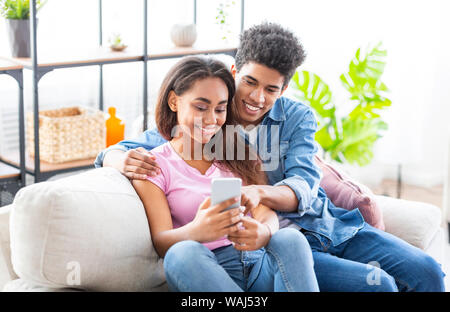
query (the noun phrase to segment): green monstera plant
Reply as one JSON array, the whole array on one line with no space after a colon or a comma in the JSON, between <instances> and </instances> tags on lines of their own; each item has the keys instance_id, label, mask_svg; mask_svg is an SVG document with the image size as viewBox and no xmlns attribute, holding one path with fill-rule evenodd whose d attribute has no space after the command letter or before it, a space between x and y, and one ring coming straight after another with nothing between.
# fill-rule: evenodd
<instances>
[{"instance_id":1,"label":"green monstera plant","mask_svg":"<svg viewBox=\"0 0 450 312\"><path fill-rule=\"evenodd\" d=\"M386 51L382 49L381 42L368 49L366 53L362 53L360 47L349 65L348 71L340 76L340 81L349 94L348 103L353 108L348 115L339 116L330 88L318 75L308 71L297 71L291 81L290 88L298 99L304 103L310 105L315 112L318 119L318 130L315 138L324 150L326 157L341 163L357 164L361 166L369 164L373 158L373 148L375 143L388 127L379 114L381 110L391 106L391 101L386 96L388 89L381 79L385 65Z\"/></svg>"}]
</instances>

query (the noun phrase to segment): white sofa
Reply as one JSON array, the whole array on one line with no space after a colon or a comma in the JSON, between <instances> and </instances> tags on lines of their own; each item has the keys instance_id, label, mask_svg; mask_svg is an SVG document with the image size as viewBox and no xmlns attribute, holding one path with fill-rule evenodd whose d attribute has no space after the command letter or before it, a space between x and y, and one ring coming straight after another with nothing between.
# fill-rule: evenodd
<instances>
[{"instance_id":1,"label":"white sofa","mask_svg":"<svg viewBox=\"0 0 450 312\"><path fill-rule=\"evenodd\" d=\"M112 168L101 168L74 175L55 181L38 183L25 187L18 192L12 205L0 207L0 289L7 291L63 291L78 290L101 291L167 291L161 259L153 248L144 208L130 182L116 170ZM441 227L441 213L439 208L428 204L378 196L377 200L383 211L387 231L426 251L442 264L443 258L444 233Z\"/></svg>"}]
</instances>

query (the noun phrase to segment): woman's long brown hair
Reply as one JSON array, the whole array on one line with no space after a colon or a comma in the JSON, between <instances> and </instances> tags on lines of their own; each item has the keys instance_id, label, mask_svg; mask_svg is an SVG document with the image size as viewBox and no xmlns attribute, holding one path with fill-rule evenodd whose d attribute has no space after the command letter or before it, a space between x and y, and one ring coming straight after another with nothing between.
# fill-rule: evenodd
<instances>
[{"instance_id":1,"label":"woman's long brown hair","mask_svg":"<svg viewBox=\"0 0 450 312\"><path fill-rule=\"evenodd\" d=\"M224 82L228 90L227 116L224 124L221 129L211 140L217 139L217 135L221 135L222 141L222 156L215 160L214 163L223 169L227 169L237 176L241 178L246 185L255 184L267 184L267 179L264 171L260 169L261 164L260 160L250 146L243 141L239 134L235 133L231 134L234 141L233 157L227 160L226 153L229 140L223 139L227 137L226 125L237 125L237 110L234 106L233 99L235 92L235 84L234 79L231 73L221 61L209 57L191 56L182 59L173 66L166 75L160 88L155 111L156 123L159 133L167 140L171 140L174 127L178 125L177 118L177 114L169 108L168 101L170 91L174 91L177 96L180 96L191 88L196 81L208 78L219 78ZM245 157L241 160L237 157L239 144L243 144L245 151ZM212 152L216 152L213 148Z\"/></svg>"}]
</instances>

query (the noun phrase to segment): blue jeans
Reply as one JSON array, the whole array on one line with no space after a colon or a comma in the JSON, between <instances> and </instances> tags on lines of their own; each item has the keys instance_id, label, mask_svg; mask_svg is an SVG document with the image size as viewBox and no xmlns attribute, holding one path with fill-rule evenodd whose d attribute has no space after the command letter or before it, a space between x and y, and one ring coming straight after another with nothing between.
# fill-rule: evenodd
<instances>
[{"instance_id":1,"label":"blue jeans","mask_svg":"<svg viewBox=\"0 0 450 312\"><path fill-rule=\"evenodd\" d=\"M168 250L164 259L164 266L167 283L171 291L195 291L199 292L212 291L220 292L225 291L233 292L250 291L255 292L262 291L266 292L279 291L318 291L318 284L314 272L314 266L311 249L304 235L297 230L291 229L281 229L274 234L266 247L255 251L238 251L232 246L221 247L211 251L200 243L193 241L182 241L175 244Z\"/></svg>"},{"instance_id":2,"label":"blue jeans","mask_svg":"<svg viewBox=\"0 0 450 312\"><path fill-rule=\"evenodd\" d=\"M337 246L332 246L330 240L317 233L306 231L304 233L310 244L313 254L315 270L319 285L320 291L380 291L384 292L401 291L424 291L440 292L445 290L443 278L445 275L442 271L440 265L431 257L421 250L390 234L375 228L365 223L362 229L358 231L354 237Z\"/></svg>"}]
</instances>

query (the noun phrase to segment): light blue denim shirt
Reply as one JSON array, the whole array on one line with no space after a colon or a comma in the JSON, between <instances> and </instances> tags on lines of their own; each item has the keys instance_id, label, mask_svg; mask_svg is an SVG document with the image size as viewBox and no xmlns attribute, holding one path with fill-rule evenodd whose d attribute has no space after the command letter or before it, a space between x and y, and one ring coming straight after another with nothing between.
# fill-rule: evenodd
<instances>
[{"instance_id":1,"label":"light blue denim shirt","mask_svg":"<svg viewBox=\"0 0 450 312\"><path fill-rule=\"evenodd\" d=\"M318 150L314 137L317 127L316 119L311 109L305 105L281 96L275 103L273 107L266 115L258 128L257 142L250 142L257 150L259 155L263 161L269 184L276 186L285 185L290 187L295 193L298 200L298 211L288 213L278 212L279 215L289 219L303 229L321 234L330 239L335 246L354 236L364 223L364 219L358 209L350 211L336 207L327 197L325 192L320 186L320 181L322 174L319 167L314 163L314 156ZM125 140L101 152L95 161L95 167L101 167L105 153L110 150L117 149L126 150L139 147L143 147L149 150L166 142L159 134L156 128L144 132L137 140L131 141Z\"/></svg>"}]
</instances>

